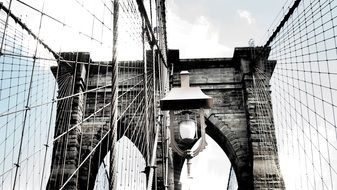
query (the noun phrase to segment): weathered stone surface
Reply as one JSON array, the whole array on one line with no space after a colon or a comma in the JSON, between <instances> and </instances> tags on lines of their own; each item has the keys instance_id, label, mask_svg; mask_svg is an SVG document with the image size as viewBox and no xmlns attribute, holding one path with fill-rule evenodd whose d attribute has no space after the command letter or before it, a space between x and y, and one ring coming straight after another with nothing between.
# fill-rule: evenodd
<instances>
[{"instance_id":1,"label":"weathered stone surface","mask_svg":"<svg viewBox=\"0 0 337 190\"><path fill-rule=\"evenodd\" d=\"M236 48L233 58L189 59L181 59L174 64L173 86L180 86L179 72L183 70L188 70L190 74L191 86L199 86L205 93L213 98L214 105L208 114L206 120L207 127L206 130L207 134L213 138L224 151L227 155L235 171L238 183L239 189L271 189L275 188L284 189L284 185L282 177L280 173L277 154L276 141L273 123L264 124L265 130L258 129L265 120L260 116L256 117L256 104L270 104L270 101L261 102L256 100L254 95L253 78L255 63L250 52L261 50L258 48L254 49L250 48ZM176 155L174 164L175 174L175 188L179 189L179 181L181 168L184 160ZM264 113L263 117L268 117L272 119L272 115ZM272 70L265 71L266 75L270 76Z\"/></svg>"}]
</instances>

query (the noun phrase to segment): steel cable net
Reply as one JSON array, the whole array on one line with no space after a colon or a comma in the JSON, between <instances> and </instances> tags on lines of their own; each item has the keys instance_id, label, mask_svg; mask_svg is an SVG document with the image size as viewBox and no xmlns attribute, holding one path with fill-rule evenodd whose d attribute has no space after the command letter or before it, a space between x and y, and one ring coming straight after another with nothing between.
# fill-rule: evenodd
<instances>
[{"instance_id":1,"label":"steel cable net","mask_svg":"<svg viewBox=\"0 0 337 190\"><path fill-rule=\"evenodd\" d=\"M161 85L158 81L166 60L165 11L159 4L165 1L91 1L73 0L69 1L27 0L25 1L8 1L1 4L0 17L1 54L0 59L0 171L1 189L108 189L114 187L118 189L145 189L147 185L145 167L149 165L155 134L156 108L155 104L160 93ZM149 22L144 21L147 14ZM140 5L146 10L141 12Z\"/></svg>"},{"instance_id":2,"label":"steel cable net","mask_svg":"<svg viewBox=\"0 0 337 190\"><path fill-rule=\"evenodd\" d=\"M337 15L337 1L331 0L303 0L297 1L298 5L268 46L272 48L268 59L277 61L270 83L275 124L281 170L287 189L337 189L337 130L336 126L337 108L337 39L336 33Z\"/></svg>"}]
</instances>

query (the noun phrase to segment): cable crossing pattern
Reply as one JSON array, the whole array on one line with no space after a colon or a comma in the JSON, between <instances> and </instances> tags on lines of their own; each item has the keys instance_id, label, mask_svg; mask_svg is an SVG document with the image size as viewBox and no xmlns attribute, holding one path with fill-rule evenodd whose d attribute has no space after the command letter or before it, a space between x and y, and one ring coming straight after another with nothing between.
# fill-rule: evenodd
<instances>
[{"instance_id":1,"label":"cable crossing pattern","mask_svg":"<svg viewBox=\"0 0 337 190\"><path fill-rule=\"evenodd\" d=\"M11 0L1 4L1 34L0 131L1 189L140 189L146 189L153 176L153 158L156 154L156 141L162 126L159 117L157 103L164 90L162 75L165 71L167 64L166 51L167 53L165 6L164 1L138 1L134 0L122 1L102 1L93 2L77 0L67 1L17 1Z\"/></svg>"},{"instance_id":2,"label":"cable crossing pattern","mask_svg":"<svg viewBox=\"0 0 337 190\"><path fill-rule=\"evenodd\" d=\"M168 75L174 73L168 62L167 54L166 17L165 0L101 0L97 1L69 0L48 1L44 0L5 0L0 6L0 189L150 189L160 185L167 188L169 183L167 158L169 154L166 117L160 113L158 102L169 88ZM337 183L337 82L337 28L337 0L293 0L288 2L273 24L278 24L261 47L262 51L253 52L257 65L252 76L251 96L254 107L254 116L257 132L267 139L277 139L277 147L271 147L269 142L259 143L256 156L263 155L263 151L272 151L280 157L262 158L269 162L279 162L286 189L337 189ZM154 169L158 159L162 162L161 174ZM269 54L268 63L258 64L260 58ZM272 164L265 164L262 169L266 171L271 170ZM258 181L267 184L269 176L265 176ZM269 130L275 124L276 136ZM270 80L266 73L273 73ZM162 152L157 152L159 144Z\"/></svg>"},{"instance_id":3,"label":"cable crossing pattern","mask_svg":"<svg viewBox=\"0 0 337 190\"><path fill-rule=\"evenodd\" d=\"M337 2L333 0L297 0L288 2L289 8L281 17L279 24L275 29L264 46L266 51L270 47L270 54L268 59L276 61L276 65L270 83L273 108L281 169L287 189L337 189L337 130L336 125L337 109L336 105L337 97L337 72L336 59L337 53L336 34Z\"/></svg>"}]
</instances>

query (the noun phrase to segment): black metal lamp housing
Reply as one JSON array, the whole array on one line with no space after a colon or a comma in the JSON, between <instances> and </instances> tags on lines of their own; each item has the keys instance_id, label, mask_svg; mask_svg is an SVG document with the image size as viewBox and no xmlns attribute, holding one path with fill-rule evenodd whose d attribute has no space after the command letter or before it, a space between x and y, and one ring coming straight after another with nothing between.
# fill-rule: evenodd
<instances>
[{"instance_id":1,"label":"black metal lamp housing","mask_svg":"<svg viewBox=\"0 0 337 190\"><path fill-rule=\"evenodd\" d=\"M160 106L162 111L170 111L170 123L171 145L172 149L176 152L181 156L186 157L193 157L197 155L200 151L204 149L207 144L205 138L205 128L204 113L204 109L208 109L212 107L213 103L213 99L205 94L201 91L200 87L190 87L189 80L189 71L183 71L180 73L181 79L181 87L177 88L172 88L164 98L160 100ZM193 151L189 150L185 151L180 149L177 144L175 134L174 132L176 127L179 127L178 131L180 131L180 138L184 140L185 139L194 139L197 135L197 126L200 126L200 130L201 134L200 138L201 140L198 147ZM199 117L191 117L192 113L199 113ZM199 125L197 125L196 118L199 118ZM179 117L178 115L183 115L183 117ZM181 121L176 121L179 119Z\"/></svg>"}]
</instances>

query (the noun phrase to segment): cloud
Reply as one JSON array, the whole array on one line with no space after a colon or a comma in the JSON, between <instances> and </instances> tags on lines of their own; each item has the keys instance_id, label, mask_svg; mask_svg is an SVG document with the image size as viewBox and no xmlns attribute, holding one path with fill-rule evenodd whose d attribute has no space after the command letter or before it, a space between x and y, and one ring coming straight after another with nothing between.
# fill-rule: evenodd
<instances>
[{"instance_id":1,"label":"cloud","mask_svg":"<svg viewBox=\"0 0 337 190\"><path fill-rule=\"evenodd\" d=\"M253 17L249 11L245 10L243 10L239 9L238 11L237 9L237 12L241 18L246 19L249 25L254 24L255 22L255 18Z\"/></svg>"},{"instance_id":2,"label":"cloud","mask_svg":"<svg viewBox=\"0 0 337 190\"><path fill-rule=\"evenodd\" d=\"M216 57L220 57L231 56L231 48L221 43L219 39L220 37L220 33L214 25L210 22L208 18L202 15L198 16L192 21L188 21L181 18L174 13L175 12L168 7L168 28L167 26L168 34L168 44L169 48L174 49L181 49L180 54L182 58L197 58Z\"/></svg>"}]
</instances>

